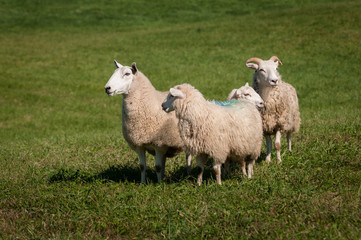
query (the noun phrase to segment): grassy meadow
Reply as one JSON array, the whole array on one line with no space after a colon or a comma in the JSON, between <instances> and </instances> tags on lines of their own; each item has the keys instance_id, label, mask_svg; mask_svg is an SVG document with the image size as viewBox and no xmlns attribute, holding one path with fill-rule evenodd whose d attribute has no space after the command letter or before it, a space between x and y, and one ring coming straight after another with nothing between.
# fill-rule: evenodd
<instances>
[{"instance_id":1,"label":"grassy meadow","mask_svg":"<svg viewBox=\"0 0 361 240\"><path fill-rule=\"evenodd\" d=\"M217 1L203 0L166 1L126 0L34 1L0 0L0 239L352 239L361 239L361 98L361 1L323 0L318 1L304 0ZM249 57L269 58L276 54L284 64L279 70L284 79L297 89L302 122L300 131L293 136L293 153L287 152L285 138L282 139L282 164L276 164L274 151L271 165L265 164L265 146L255 168L255 175L249 180L243 177L239 168L235 166L230 176L223 180L223 186L217 185L209 162L202 187L196 186L196 168L189 177L186 172L184 154L167 160L165 181L158 185L154 168L154 158L148 154L147 185L140 184L139 162L135 153L129 149L121 133L121 96L109 97L104 93L104 86L114 70L113 59L124 65L136 62L138 69L146 75L157 89L166 91L175 85L187 82L195 86L209 99L224 100L231 90L251 81L253 72L244 65Z\"/></svg>"}]
</instances>

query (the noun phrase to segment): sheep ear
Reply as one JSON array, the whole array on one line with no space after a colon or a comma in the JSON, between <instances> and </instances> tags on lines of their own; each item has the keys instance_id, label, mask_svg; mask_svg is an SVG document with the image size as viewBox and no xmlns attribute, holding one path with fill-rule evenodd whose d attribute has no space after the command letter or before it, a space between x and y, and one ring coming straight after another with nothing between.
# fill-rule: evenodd
<instances>
[{"instance_id":1,"label":"sheep ear","mask_svg":"<svg viewBox=\"0 0 361 240\"><path fill-rule=\"evenodd\" d=\"M185 94L180 90L175 88L171 88L170 90L170 94L175 97L181 98L181 99L185 98Z\"/></svg>"},{"instance_id":2,"label":"sheep ear","mask_svg":"<svg viewBox=\"0 0 361 240\"><path fill-rule=\"evenodd\" d=\"M134 61L132 64L132 69L131 67L133 75L135 75L137 71L138 71L136 67L136 63Z\"/></svg>"},{"instance_id":3,"label":"sheep ear","mask_svg":"<svg viewBox=\"0 0 361 240\"><path fill-rule=\"evenodd\" d=\"M247 81L245 85L247 87L249 87L249 85Z\"/></svg>"},{"instance_id":4,"label":"sheep ear","mask_svg":"<svg viewBox=\"0 0 361 240\"><path fill-rule=\"evenodd\" d=\"M124 67L116 61L117 60L114 60L114 64L116 68L119 68Z\"/></svg>"},{"instance_id":5,"label":"sheep ear","mask_svg":"<svg viewBox=\"0 0 361 240\"><path fill-rule=\"evenodd\" d=\"M257 70L258 68L258 64L252 63L248 63L245 65L249 68L254 69L252 70Z\"/></svg>"},{"instance_id":6,"label":"sheep ear","mask_svg":"<svg viewBox=\"0 0 361 240\"><path fill-rule=\"evenodd\" d=\"M238 89L233 89L229 94L227 98L227 101L229 101L234 98L232 97L235 97Z\"/></svg>"}]
</instances>

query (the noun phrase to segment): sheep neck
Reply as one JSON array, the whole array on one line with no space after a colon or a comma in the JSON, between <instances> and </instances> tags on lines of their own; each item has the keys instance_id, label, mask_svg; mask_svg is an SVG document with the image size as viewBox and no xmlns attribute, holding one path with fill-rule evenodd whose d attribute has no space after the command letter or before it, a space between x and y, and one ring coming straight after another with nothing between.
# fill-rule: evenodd
<instances>
[{"instance_id":1,"label":"sheep neck","mask_svg":"<svg viewBox=\"0 0 361 240\"><path fill-rule=\"evenodd\" d=\"M264 101L266 102L268 99L271 93L274 89L274 87L268 86L260 86L259 90L259 94Z\"/></svg>"},{"instance_id":2,"label":"sheep neck","mask_svg":"<svg viewBox=\"0 0 361 240\"><path fill-rule=\"evenodd\" d=\"M189 125L195 126L198 125L203 125L203 119L208 117L208 115L204 115L205 111L204 110L207 105L207 103L205 99L198 99L194 98L190 101L187 101L188 99L183 100L183 102L175 106L176 113L177 117L181 120L179 123L185 123Z\"/></svg>"},{"instance_id":3,"label":"sheep neck","mask_svg":"<svg viewBox=\"0 0 361 240\"><path fill-rule=\"evenodd\" d=\"M143 115L147 113L147 110L152 108L151 106L155 104L156 100L157 92L154 87L148 79L142 73L138 72L138 73L133 81L128 94L123 96L122 110L122 114L125 118L123 119L128 119L134 114L135 117L139 117L139 115Z\"/></svg>"},{"instance_id":4,"label":"sheep neck","mask_svg":"<svg viewBox=\"0 0 361 240\"><path fill-rule=\"evenodd\" d=\"M262 80L258 79L257 72L255 75L254 81L255 85L254 88L256 91L265 102L267 102L268 99L272 93L273 92L278 90L279 86L275 86L275 87L269 85L263 82ZM279 74L278 75L278 84L282 84L281 78Z\"/></svg>"}]
</instances>

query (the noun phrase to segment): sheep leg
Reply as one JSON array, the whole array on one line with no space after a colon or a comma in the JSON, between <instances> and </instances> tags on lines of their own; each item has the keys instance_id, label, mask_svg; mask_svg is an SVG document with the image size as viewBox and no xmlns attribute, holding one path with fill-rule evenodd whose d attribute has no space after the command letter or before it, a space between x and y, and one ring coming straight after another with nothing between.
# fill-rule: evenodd
<instances>
[{"instance_id":1,"label":"sheep leg","mask_svg":"<svg viewBox=\"0 0 361 240\"><path fill-rule=\"evenodd\" d=\"M276 132L275 141L275 145L277 156L277 162L280 163L281 163L282 160L281 159L281 133L282 132L278 131Z\"/></svg>"},{"instance_id":2,"label":"sheep leg","mask_svg":"<svg viewBox=\"0 0 361 240\"><path fill-rule=\"evenodd\" d=\"M187 169L187 173L190 174L191 172L191 161L192 157L191 154L190 154L186 152L186 159Z\"/></svg>"},{"instance_id":3,"label":"sheep leg","mask_svg":"<svg viewBox=\"0 0 361 240\"><path fill-rule=\"evenodd\" d=\"M248 162L247 160L247 168L248 172L247 177L250 178L252 177L253 171L253 160L249 160Z\"/></svg>"},{"instance_id":4,"label":"sheep leg","mask_svg":"<svg viewBox=\"0 0 361 240\"><path fill-rule=\"evenodd\" d=\"M220 185L222 185L221 180L221 164L215 164L213 167L214 172L215 172L217 183Z\"/></svg>"},{"instance_id":5,"label":"sheep leg","mask_svg":"<svg viewBox=\"0 0 361 240\"><path fill-rule=\"evenodd\" d=\"M292 148L291 137L291 132L289 132L288 131L287 136L288 149L291 153L292 152Z\"/></svg>"},{"instance_id":6,"label":"sheep leg","mask_svg":"<svg viewBox=\"0 0 361 240\"><path fill-rule=\"evenodd\" d=\"M145 150L141 148L137 148L139 149L136 149L136 152L140 161L141 178L141 183L147 184L146 183L146 157Z\"/></svg>"},{"instance_id":7,"label":"sheep leg","mask_svg":"<svg viewBox=\"0 0 361 240\"><path fill-rule=\"evenodd\" d=\"M204 167L204 163L207 161L204 161L204 158L198 157L197 156L198 168L198 172L197 183L200 187L201 186L203 178Z\"/></svg>"},{"instance_id":8,"label":"sheep leg","mask_svg":"<svg viewBox=\"0 0 361 240\"><path fill-rule=\"evenodd\" d=\"M265 136L266 142L267 154L266 158L266 162L269 163L271 162L271 158L272 142L271 135L267 135Z\"/></svg>"},{"instance_id":9,"label":"sheep leg","mask_svg":"<svg viewBox=\"0 0 361 240\"><path fill-rule=\"evenodd\" d=\"M156 157L155 168L156 172L158 181L158 183L162 182L162 179L164 175L165 167L165 162L166 158L164 153L158 150L156 150L156 154L155 159Z\"/></svg>"},{"instance_id":10,"label":"sheep leg","mask_svg":"<svg viewBox=\"0 0 361 240\"><path fill-rule=\"evenodd\" d=\"M246 163L243 159L241 162L241 166L243 174L246 176L247 176L246 167Z\"/></svg>"},{"instance_id":11,"label":"sheep leg","mask_svg":"<svg viewBox=\"0 0 361 240\"><path fill-rule=\"evenodd\" d=\"M204 167L203 163L201 164L198 163L198 172L197 183L200 187L202 183L202 182Z\"/></svg>"}]
</instances>

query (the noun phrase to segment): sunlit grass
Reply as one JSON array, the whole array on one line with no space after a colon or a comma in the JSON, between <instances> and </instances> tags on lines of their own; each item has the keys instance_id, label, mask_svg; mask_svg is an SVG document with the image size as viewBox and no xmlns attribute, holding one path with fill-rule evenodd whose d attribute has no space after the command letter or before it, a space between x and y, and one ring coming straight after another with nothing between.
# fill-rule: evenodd
<instances>
[{"instance_id":1,"label":"sunlit grass","mask_svg":"<svg viewBox=\"0 0 361 240\"><path fill-rule=\"evenodd\" d=\"M186 1L182 4L166 2L133 1L129 2L100 1L46 1L26 2L8 1L0 5L0 146L0 238L83 239L95 238L208 239L240 238L273 239L359 239L361 187L360 140L361 123L360 76L361 47L359 43L360 3L356 1L263 1L244 3L233 1ZM240 169L235 165L231 175L224 179L222 187L217 185L210 167L206 169L204 185L196 187L196 168L189 177L186 172L184 154L167 161L165 182L157 185L153 156L148 156L147 185L140 184L140 173L136 154L128 147L121 134L121 96L109 97L104 93L104 86L114 70L113 58L125 66L137 61L138 69L147 75L157 89L166 90L175 85L186 82L192 84L209 99L223 100L232 89L251 82L253 72L244 65L249 57L268 58L276 54L284 64L279 70L284 80L296 87L299 98L302 122L300 132L293 136L293 153L288 152L283 139L282 165L264 163L265 147L256 165L254 177L249 180L242 177Z\"/></svg>"}]
</instances>

